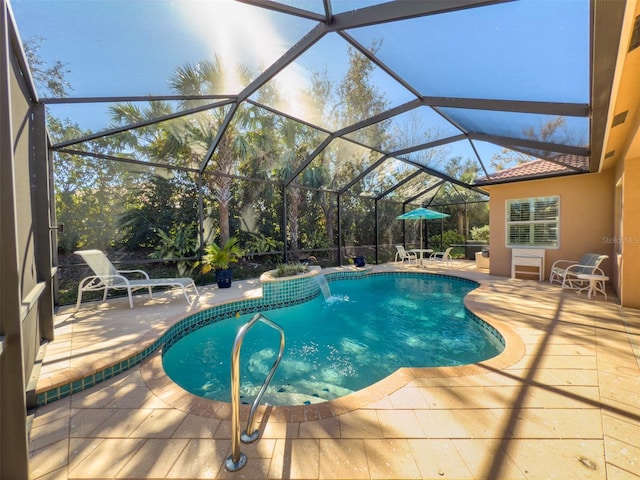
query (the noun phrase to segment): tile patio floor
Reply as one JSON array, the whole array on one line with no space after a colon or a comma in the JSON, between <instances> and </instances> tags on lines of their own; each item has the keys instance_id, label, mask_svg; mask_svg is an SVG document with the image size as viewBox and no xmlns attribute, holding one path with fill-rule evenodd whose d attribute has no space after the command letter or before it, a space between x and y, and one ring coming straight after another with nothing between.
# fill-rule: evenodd
<instances>
[{"instance_id":1,"label":"tile patio floor","mask_svg":"<svg viewBox=\"0 0 640 480\"><path fill-rule=\"evenodd\" d=\"M454 261L452 266L429 267L429 271L444 271L482 282L467 298L468 308L503 331L507 340L506 352L492 360L468 367L433 369L404 369L366 390L314 408L263 407L259 414L261 438L253 445L241 445L249 460L243 469L231 474L223 463L230 452L229 405L191 397L164 377L157 354L135 368L89 389L37 409L31 431L31 468L33 479L51 480L119 478L136 479L282 478L301 479L610 479L640 479L640 310L621 309L614 299L592 299L543 283L488 276L475 269L472 262ZM179 294L169 293L133 299L137 308L130 310L126 299L84 304L77 314L66 308L57 314L56 340L48 346L37 390L43 391L70 378L89 374L115 359L124 358L161 334L179 319L217 303L261 294L258 281L236 281L228 291L206 286L197 304L189 308ZM374 270L414 269L387 264Z\"/></svg>"}]
</instances>

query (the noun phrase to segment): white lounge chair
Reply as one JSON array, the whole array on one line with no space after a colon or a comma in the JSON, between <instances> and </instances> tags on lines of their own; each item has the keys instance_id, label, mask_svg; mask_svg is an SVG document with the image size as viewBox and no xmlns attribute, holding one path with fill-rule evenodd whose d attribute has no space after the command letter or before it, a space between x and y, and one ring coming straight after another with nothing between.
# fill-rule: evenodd
<instances>
[{"instance_id":1,"label":"white lounge chair","mask_svg":"<svg viewBox=\"0 0 640 480\"><path fill-rule=\"evenodd\" d=\"M604 277L604 272L599 266L609 256L595 253L588 253L583 255L580 261L558 260L552 264L549 281L551 284L556 283L561 284L562 288L573 289L581 289L588 285L588 280L578 278L579 274L600 275ZM600 285L604 291L604 281L602 281Z\"/></svg>"},{"instance_id":2,"label":"white lounge chair","mask_svg":"<svg viewBox=\"0 0 640 480\"><path fill-rule=\"evenodd\" d=\"M103 301L106 300L108 289L126 289L128 293L130 308L134 308L132 297L132 291L144 288L148 289L149 298L152 298L152 288L160 286L181 287L188 304L192 303L187 293L187 288L191 287L195 290L196 298L200 295L192 278L171 278L151 279L147 273L141 270L117 270L101 250L82 250L73 252L80 255L93 271L95 275L84 278L79 285L76 312L80 306L83 292L104 290ZM135 274L144 278L130 279L122 274Z\"/></svg>"},{"instance_id":3,"label":"white lounge chair","mask_svg":"<svg viewBox=\"0 0 640 480\"><path fill-rule=\"evenodd\" d=\"M417 253L406 251L403 245L396 245L396 250L395 260L396 262L400 261L403 262L407 259L410 264L413 259L417 265L418 261Z\"/></svg>"},{"instance_id":4,"label":"white lounge chair","mask_svg":"<svg viewBox=\"0 0 640 480\"><path fill-rule=\"evenodd\" d=\"M443 252L435 252L430 255L430 260L433 261L439 260L440 261L446 261L449 266L452 260L451 253L453 247L449 247Z\"/></svg>"}]
</instances>

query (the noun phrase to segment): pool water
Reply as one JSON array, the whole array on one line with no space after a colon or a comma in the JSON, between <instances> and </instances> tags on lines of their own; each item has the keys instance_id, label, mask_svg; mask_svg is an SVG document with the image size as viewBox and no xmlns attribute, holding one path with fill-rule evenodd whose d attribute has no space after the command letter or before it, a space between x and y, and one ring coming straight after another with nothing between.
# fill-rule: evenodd
<instances>
[{"instance_id":1,"label":"pool water","mask_svg":"<svg viewBox=\"0 0 640 480\"><path fill-rule=\"evenodd\" d=\"M455 278L432 275L373 275L357 280L342 280L329 283L332 295L327 301L322 294L312 301L295 306L261 312L285 329L286 347L282 361L264 398L265 403L276 405L293 405L314 403L339 397L366 387L384 378L401 367L428 367L464 365L488 359L500 353L504 347L502 342L465 309L462 298L476 285ZM230 402L230 359L233 342L240 326L250 320L253 313L217 322L191 333L175 343L163 354L163 365L167 374L184 389L199 396ZM259 322L246 335L241 350L241 395L245 403L252 401L274 362L279 346L279 332Z\"/></svg>"}]
</instances>

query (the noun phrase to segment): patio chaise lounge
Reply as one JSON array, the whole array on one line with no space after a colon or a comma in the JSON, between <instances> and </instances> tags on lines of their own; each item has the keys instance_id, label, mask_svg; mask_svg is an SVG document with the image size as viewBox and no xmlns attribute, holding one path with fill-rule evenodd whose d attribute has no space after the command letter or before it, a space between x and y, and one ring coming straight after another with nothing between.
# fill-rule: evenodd
<instances>
[{"instance_id":1,"label":"patio chaise lounge","mask_svg":"<svg viewBox=\"0 0 640 480\"><path fill-rule=\"evenodd\" d=\"M579 275L596 275L605 276L603 271L599 266L604 260L608 258L608 255L592 253L585 253L579 261L558 260L553 263L549 279L550 284L556 283L561 284L562 288L573 289L580 289L584 288L590 281L579 278ZM602 288L604 291L604 281L602 281Z\"/></svg>"},{"instance_id":2,"label":"patio chaise lounge","mask_svg":"<svg viewBox=\"0 0 640 480\"><path fill-rule=\"evenodd\" d=\"M76 312L81 304L82 292L104 290L103 301L106 300L108 289L127 289L130 307L134 308L132 297L132 291L144 288L148 289L149 298L152 298L152 288L160 286L175 287L181 287L188 304L192 303L187 293L187 288L191 287L195 290L196 298L200 295L192 278L167 278L151 279L147 273L141 270L117 270L101 250L82 250L73 252L80 255L93 271L95 275L84 278L80 283L78 289L78 297L76 307ZM137 274L145 278L130 279L122 274Z\"/></svg>"}]
</instances>

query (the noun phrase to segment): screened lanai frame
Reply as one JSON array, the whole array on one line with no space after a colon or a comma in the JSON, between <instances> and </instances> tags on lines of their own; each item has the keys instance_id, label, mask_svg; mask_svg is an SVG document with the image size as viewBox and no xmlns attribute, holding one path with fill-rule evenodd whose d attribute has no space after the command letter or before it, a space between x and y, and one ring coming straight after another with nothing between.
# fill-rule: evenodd
<instances>
[{"instance_id":1,"label":"screened lanai frame","mask_svg":"<svg viewBox=\"0 0 640 480\"><path fill-rule=\"evenodd\" d=\"M385 51L393 33L383 37L387 43L378 50L365 46L376 35L386 31L395 32L407 26L424 23L432 26L442 19L451 22L459 15L479 14L485 21L491 9L499 16L506 9L518 9L519 5L532 6L527 0L509 1L455 0L451 1L397 2L302 1L276 2L261 0L240 1L246 7L272 12L279 17L303 20L310 26L304 35L238 91L185 95L174 94L60 97L43 97L39 101L53 111L59 106L158 101L174 102L195 101L198 106L137 122L100 130L96 133L52 144L54 152L188 171L201 176L209 167L210 161L234 116L245 105L252 105L320 132L325 136L307 158L294 169L289 177L272 181L279 188L293 188L302 173L328 145L343 141L378 155L366 168L341 185L322 186L318 189L338 196L361 195L373 201L377 212L377 202L389 200L400 203L402 211L413 206L438 206L435 196L444 184L453 188L459 201L473 203L486 194L482 186L532 177L506 177L492 168L484 153L489 146L515 153L521 162L541 161L562 167L540 176L564 175L597 171L602 153L602 126L594 112L606 108L606 102L591 93L611 82L606 75L594 75L608 65L590 65L593 32L604 29L595 22L596 2L572 2L586 19L579 32L572 31L570 36L582 38L584 49L578 52L584 61L583 69L574 76L581 78L578 98L530 98L532 94L478 97L446 94L442 85L430 91L421 84L420 70L413 72ZM371 63L379 76L400 86L404 91L403 100L358 121L331 129L261 101L257 93L330 35L333 41L338 40ZM215 108L226 108L223 126L215 135L199 165L192 167L162 165L136 158L102 154L83 150L82 146L105 137L131 132L142 127L186 117ZM446 127L446 134L434 137L422 137L413 143L370 145L362 138L367 130L384 121L392 125L401 117L418 112L430 112L420 118L434 117ZM477 165L477 175L471 179L452 176L439 165L421 157L424 152L432 152L450 145L465 148ZM555 118L561 118L581 132L579 136L537 138L533 126L532 135L523 134L523 126L515 133L509 126L526 124L528 118L539 126ZM367 180L390 163L406 165L407 172L398 175L396 184L362 193L362 185L379 183ZM414 44L404 53L418 61ZM236 173L218 172L215 174L242 180ZM564 160L568 157L586 159L580 164ZM518 67L525 67L534 61L518 60ZM482 122L483 116L492 120L491 126ZM286 202L283 206L283 218L287 219ZM268 183L273 180L245 178ZM339 238L337 244L339 250L344 244ZM203 216L201 208L199 221L202 226ZM30 2L15 0L15 5ZM287 246L285 241L284 254L287 259ZM501 121L502 128L492 127ZM549 81L550 88L558 86ZM286 221L283 234L286 239ZM420 36L415 45L424 39Z\"/></svg>"},{"instance_id":2,"label":"screened lanai frame","mask_svg":"<svg viewBox=\"0 0 640 480\"><path fill-rule=\"evenodd\" d=\"M76 31L90 21L70 26L49 10L67 2L34 2L36 9L22 8L32 0L1 0L0 74L0 162L2 174L0 178L0 215L3 233L0 237L0 286L4 292L0 320L0 361L3 373L0 391L0 450L3 456L0 462L0 478L27 478L29 474L29 429L28 412L36 406L35 386L28 380L37 378L42 350L47 342L54 339L54 293L60 272L56 256L56 224L51 140L47 133L47 114L66 104L79 106L114 99L146 101L153 97L144 92L112 92L105 90L96 95L76 87L76 98L46 98L30 71L22 40L36 33L54 29L62 36ZM588 23L588 97L577 104L588 104L589 139L584 158L572 154L572 171L562 170L563 163L557 155L551 159L561 163L555 175L600 171L604 158L624 159L624 152L604 151L606 136L628 112L614 112L612 93L615 64L629 46L620 44L622 31L625 36L633 28L622 24L629 18L625 1L594 1L589 2L590 19ZM373 0L362 0L374 10L351 13L352 2L311 1L278 2L252 2L250 8L271 7L283 11L282 15L310 16L296 7L313 5L311 21L339 27L347 21L385 19L390 7ZM447 183L445 178L431 176L423 170L417 170L388 189L375 194L383 198L401 195L399 206L406 202L427 203L434 197L429 195ZM401 3L393 4L397 17L421 18L416 5L430 8L436 6L491 5L495 2L425 1L408 6ZM542 145L511 138L486 138L486 134L470 131L465 139L495 141L528 155L534 154ZM435 103L454 108L474 105L477 99L443 95ZM540 113L548 113L548 104L510 102L511 109L528 109ZM93 52L94 57L104 60L98 47L76 41L71 51ZM508 105L488 95L481 103L482 109ZM486 178L491 183L523 180L515 175ZM210 96L210 102L233 103L236 96ZM104 5L101 1L79 2L82 8ZM548 146L551 152L562 153L561 144ZM378 201L378 210L385 210L390 203ZM141 5L145 3L125 0L122 5ZM137 159L112 163L136 165ZM421 189L421 176L432 179ZM559 108L565 102L576 108L574 101L560 100ZM166 92L158 92L158 98L171 98ZM60 45L54 45L53 52L64 52ZM76 144L56 148L79 148ZM607 118L614 118L613 125L607 125ZM187 4L187 0L181 0L173 5ZM45 60L61 58L42 55ZM436 95L423 99L433 102Z\"/></svg>"}]
</instances>

